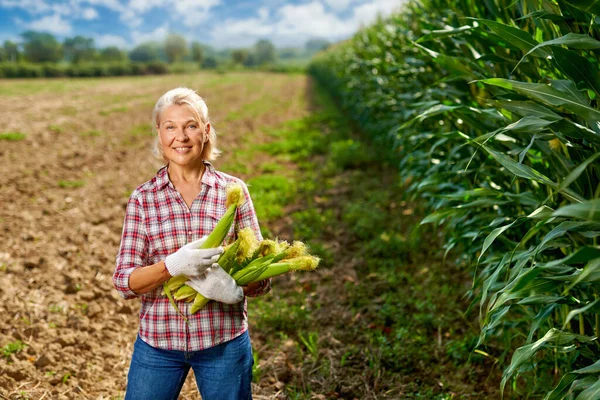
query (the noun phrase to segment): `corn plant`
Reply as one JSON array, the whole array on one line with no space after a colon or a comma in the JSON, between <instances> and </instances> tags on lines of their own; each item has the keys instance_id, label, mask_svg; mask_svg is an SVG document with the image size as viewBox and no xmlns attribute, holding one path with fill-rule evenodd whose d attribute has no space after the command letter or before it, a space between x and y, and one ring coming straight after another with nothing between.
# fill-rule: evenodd
<instances>
[{"instance_id":1,"label":"corn plant","mask_svg":"<svg viewBox=\"0 0 600 400\"><path fill-rule=\"evenodd\" d=\"M569 397L594 398L600 390L599 313L600 248L596 239L600 228L600 118L600 72L597 53L600 48L600 3L575 0L457 1L410 1L402 13L362 30L355 37L319 57L311 66L311 73L331 90L374 143L380 143L407 183L407 195L426 199L430 213L422 222L434 224L445 232L444 254L457 254L455 261L471 269L474 282L469 294L480 311L481 331L478 345L503 360L505 366L501 388L509 384L515 396L544 394L549 399Z\"/></svg>"}]
</instances>

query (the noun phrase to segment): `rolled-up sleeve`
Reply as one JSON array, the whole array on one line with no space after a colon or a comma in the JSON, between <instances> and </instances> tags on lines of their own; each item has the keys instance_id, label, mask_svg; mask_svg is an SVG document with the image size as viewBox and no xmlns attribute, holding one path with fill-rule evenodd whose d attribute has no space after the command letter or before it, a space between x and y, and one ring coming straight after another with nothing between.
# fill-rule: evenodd
<instances>
[{"instance_id":1,"label":"rolled-up sleeve","mask_svg":"<svg viewBox=\"0 0 600 400\"><path fill-rule=\"evenodd\" d=\"M261 241L263 240L254 206L247 187L243 182L241 182L246 201L238 210L236 217L236 225L239 230L249 227L254 231L257 241ZM260 289L256 291L254 295L247 297L258 297L271 291L271 278L268 279L263 281L262 280Z\"/></svg>"},{"instance_id":2,"label":"rolled-up sleeve","mask_svg":"<svg viewBox=\"0 0 600 400\"><path fill-rule=\"evenodd\" d=\"M129 288L129 279L132 272L136 269L145 265L148 246L147 236L144 225L144 213L141 205L134 192L130 198L127 205L120 246L116 259L116 267L113 276L113 282L115 287L121 296L126 299L135 298L139 296Z\"/></svg>"}]
</instances>

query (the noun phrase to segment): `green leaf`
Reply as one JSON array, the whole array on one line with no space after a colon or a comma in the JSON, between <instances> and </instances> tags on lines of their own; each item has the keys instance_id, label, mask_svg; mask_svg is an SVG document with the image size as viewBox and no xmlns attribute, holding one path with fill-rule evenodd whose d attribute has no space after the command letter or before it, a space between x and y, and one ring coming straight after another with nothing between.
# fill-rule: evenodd
<instances>
[{"instance_id":1,"label":"green leaf","mask_svg":"<svg viewBox=\"0 0 600 400\"><path fill-rule=\"evenodd\" d=\"M520 220L516 218L516 220L509 224L495 229L485 238L480 256L478 258L478 263L481 259L481 258L497 237L507 230Z\"/></svg>"},{"instance_id":2,"label":"green leaf","mask_svg":"<svg viewBox=\"0 0 600 400\"><path fill-rule=\"evenodd\" d=\"M554 211L554 210L549 207L545 205L543 205L528 215L527 218L534 219L545 219L551 216Z\"/></svg>"},{"instance_id":3,"label":"green leaf","mask_svg":"<svg viewBox=\"0 0 600 400\"><path fill-rule=\"evenodd\" d=\"M600 222L600 199L596 199L594 200L587 201L577 204L573 204L562 207L553 212L553 216L562 217L568 217L586 220L587 221Z\"/></svg>"},{"instance_id":4,"label":"green leaf","mask_svg":"<svg viewBox=\"0 0 600 400\"><path fill-rule=\"evenodd\" d=\"M565 0L566 3L571 5L576 8L596 15L600 15L600 0Z\"/></svg>"},{"instance_id":5,"label":"green leaf","mask_svg":"<svg viewBox=\"0 0 600 400\"><path fill-rule=\"evenodd\" d=\"M600 270L600 258L598 258L589 262L584 268L581 273L579 273L574 281L564 290L563 294L567 294L573 287L582 282L587 282L589 277L592 277L592 281L597 280L597 275L594 274Z\"/></svg>"},{"instance_id":6,"label":"green leaf","mask_svg":"<svg viewBox=\"0 0 600 400\"><path fill-rule=\"evenodd\" d=\"M530 50L539 44L529 33L520 29L503 24L498 22L485 19L476 19L482 22L492 30L496 34L523 51L528 51ZM550 53L543 49L538 49L533 52L534 56L546 58L550 56Z\"/></svg>"},{"instance_id":7,"label":"green leaf","mask_svg":"<svg viewBox=\"0 0 600 400\"><path fill-rule=\"evenodd\" d=\"M600 398L600 379L599 379L592 385L583 391L577 396L576 400L596 400Z\"/></svg>"},{"instance_id":8,"label":"green leaf","mask_svg":"<svg viewBox=\"0 0 600 400\"><path fill-rule=\"evenodd\" d=\"M600 248L588 246L584 246L579 248L574 252L564 258L541 264L536 265L541 268L547 267L549 268L561 265L565 265L584 264L590 261L600 257Z\"/></svg>"},{"instance_id":9,"label":"green leaf","mask_svg":"<svg viewBox=\"0 0 600 400\"><path fill-rule=\"evenodd\" d=\"M518 115L525 116L536 117L553 121L557 121L563 119L563 118L546 107L537 103L530 101L508 101L500 100L495 102L496 107L505 109Z\"/></svg>"},{"instance_id":10,"label":"green leaf","mask_svg":"<svg viewBox=\"0 0 600 400\"><path fill-rule=\"evenodd\" d=\"M527 96L531 98L556 107L563 107L568 111L574 114L577 114L589 121L596 121L600 120L600 111L581 103L574 98L546 84L530 83L515 81L499 78L491 78L480 81L486 84L502 87Z\"/></svg>"},{"instance_id":11,"label":"green leaf","mask_svg":"<svg viewBox=\"0 0 600 400\"><path fill-rule=\"evenodd\" d=\"M573 371L574 373L581 374L595 374L600 373L600 359L593 364L583 368Z\"/></svg>"},{"instance_id":12,"label":"green leaf","mask_svg":"<svg viewBox=\"0 0 600 400\"><path fill-rule=\"evenodd\" d=\"M580 104L587 105L589 106L590 100L582 91L578 89L576 84L572 81L568 80L554 80L551 82L551 86L571 97L574 99L577 99Z\"/></svg>"},{"instance_id":13,"label":"green leaf","mask_svg":"<svg viewBox=\"0 0 600 400\"><path fill-rule=\"evenodd\" d=\"M466 25L458 28L453 28L451 27L447 29L439 30L434 30L418 39L416 43L420 43L436 39L438 39L458 35L456 34L461 34L467 31L474 29L471 25Z\"/></svg>"},{"instance_id":14,"label":"green leaf","mask_svg":"<svg viewBox=\"0 0 600 400\"><path fill-rule=\"evenodd\" d=\"M600 73L597 67L586 58L573 51L561 48L556 48L553 50L554 54L554 60L559 69L572 80L576 84L578 88L583 89L587 88L594 91L598 94L600 94Z\"/></svg>"},{"instance_id":15,"label":"green leaf","mask_svg":"<svg viewBox=\"0 0 600 400\"><path fill-rule=\"evenodd\" d=\"M588 166L590 164L598 158L600 157L600 153L597 153L590 157L570 172L564 180L559 183L558 191L562 191L568 187L572 183L583 173Z\"/></svg>"},{"instance_id":16,"label":"green leaf","mask_svg":"<svg viewBox=\"0 0 600 400\"><path fill-rule=\"evenodd\" d=\"M564 36L554 39L543 42L537 45L526 53L523 57L524 58L532 52L542 47L553 45L564 45L568 47L579 49L600 49L600 41L598 41L588 35L582 34L569 33Z\"/></svg>"},{"instance_id":17,"label":"green leaf","mask_svg":"<svg viewBox=\"0 0 600 400\"><path fill-rule=\"evenodd\" d=\"M518 348L515 351L511 360L509 367L504 371L501 383L501 393L503 393L507 381L518 371L520 367L526 363L541 349L548 343L556 341L571 342L577 336L572 334L564 333L552 327L542 338L535 342Z\"/></svg>"},{"instance_id":18,"label":"green leaf","mask_svg":"<svg viewBox=\"0 0 600 400\"><path fill-rule=\"evenodd\" d=\"M448 210L445 210L433 213L424 218L419 225L423 225L429 223L436 223L457 212L456 210L452 209Z\"/></svg>"},{"instance_id":19,"label":"green leaf","mask_svg":"<svg viewBox=\"0 0 600 400\"><path fill-rule=\"evenodd\" d=\"M517 162L501 153L498 152L485 145L480 146L487 152L498 162L515 175L527 179L533 180L537 182L545 184L556 189L556 184L547 177L538 171L526 165Z\"/></svg>"},{"instance_id":20,"label":"green leaf","mask_svg":"<svg viewBox=\"0 0 600 400\"><path fill-rule=\"evenodd\" d=\"M571 320L574 317L587 311L594 306L600 301L600 299L598 299L581 308L572 310L569 312L563 324L562 329L564 330Z\"/></svg>"},{"instance_id":21,"label":"green leaf","mask_svg":"<svg viewBox=\"0 0 600 400\"><path fill-rule=\"evenodd\" d=\"M555 388L545 396L544 400L561 400L565 399L567 395L570 391L570 387L573 382L577 377L577 375L572 373L566 373L561 379Z\"/></svg>"}]
</instances>

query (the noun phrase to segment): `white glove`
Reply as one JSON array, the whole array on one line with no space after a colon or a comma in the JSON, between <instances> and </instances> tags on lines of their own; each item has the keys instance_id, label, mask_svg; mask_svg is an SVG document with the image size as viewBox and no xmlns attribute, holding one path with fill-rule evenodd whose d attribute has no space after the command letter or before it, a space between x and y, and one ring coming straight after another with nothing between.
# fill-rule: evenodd
<instances>
[{"instance_id":1,"label":"white glove","mask_svg":"<svg viewBox=\"0 0 600 400\"><path fill-rule=\"evenodd\" d=\"M223 270L219 265L215 263L208 269L204 275L192 277L185 283L208 299L217 301L228 304L234 304L243 300L244 296L243 290L228 273Z\"/></svg>"},{"instance_id":2,"label":"white glove","mask_svg":"<svg viewBox=\"0 0 600 400\"><path fill-rule=\"evenodd\" d=\"M184 275L188 277L203 275L209 267L218 260L223 251L222 247L206 249L200 249L201 244L206 240L206 236L183 246L174 253L165 258L165 265L170 275L173 276Z\"/></svg>"}]
</instances>

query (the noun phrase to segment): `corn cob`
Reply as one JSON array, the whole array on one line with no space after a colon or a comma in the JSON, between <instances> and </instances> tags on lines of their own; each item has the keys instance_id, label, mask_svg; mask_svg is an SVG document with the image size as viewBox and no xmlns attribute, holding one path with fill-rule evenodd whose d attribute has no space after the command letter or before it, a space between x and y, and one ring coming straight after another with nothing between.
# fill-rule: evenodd
<instances>
[{"instance_id":1,"label":"corn cob","mask_svg":"<svg viewBox=\"0 0 600 400\"><path fill-rule=\"evenodd\" d=\"M173 296L174 299L178 301L183 300L193 300L194 296L195 296L196 292L192 287L186 285L182 285Z\"/></svg>"}]
</instances>

